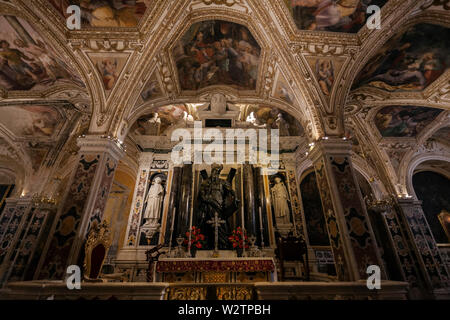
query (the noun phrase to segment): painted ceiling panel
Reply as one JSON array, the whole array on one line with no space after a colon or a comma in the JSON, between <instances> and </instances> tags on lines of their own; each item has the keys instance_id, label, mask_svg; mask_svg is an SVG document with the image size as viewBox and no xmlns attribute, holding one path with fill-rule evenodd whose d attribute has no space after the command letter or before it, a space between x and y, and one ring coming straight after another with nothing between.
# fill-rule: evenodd
<instances>
[{"instance_id":1,"label":"painted ceiling panel","mask_svg":"<svg viewBox=\"0 0 450 320\"><path fill-rule=\"evenodd\" d=\"M375 124L383 137L414 137L433 121L443 110L431 108L414 106L390 106L382 109L375 115Z\"/></svg>"},{"instance_id":2,"label":"painted ceiling panel","mask_svg":"<svg viewBox=\"0 0 450 320\"><path fill-rule=\"evenodd\" d=\"M288 7L299 30L308 30L327 31L351 33L357 33L366 22L368 16L367 11L368 6L375 5L381 7L388 1L384 0L340 0L336 1L332 0L285 0Z\"/></svg>"},{"instance_id":3,"label":"painted ceiling panel","mask_svg":"<svg viewBox=\"0 0 450 320\"><path fill-rule=\"evenodd\" d=\"M44 90L58 84L69 83L84 86L81 80L71 68L61 59L53 48L47 43L43 39L33 27L27 22L20 18L13 16L0 16L0 87L9 90Z\"/></svg>"},{"instance_id":4,"label":"painted ceiling panel","mask_svg":"<svg viewBox=\"0 0 450 320\"><path fill-rule=\"evenodd\" d=\"M0 107L0 124L7 128L10 131L17 137L21 138L44 137L51 137L55 134L57 134L63 125L65 120L55 107L39 105L31 105L27 106L23 105L24 106L4 106Z\"/></svg>"},{"instance_id":5,"label":"painted ceiling panel","mask_svg":"<svg viewBox=\"0 0 450 320\"><path fill-rule=\"evenodd\" d=\"M173 55L177 66L179 79L182 90L196 90L213 85L229 85L241 90L255 90L260 60L261 48L246 27L235 23L218 20L212 20L194 23L173 48Z\"/></svg>"},{"instance_id":6,"label":"painted ceiling panel","mask_svg":"<svg viewBox=\"0 0 450 320\"><path fill-rule=\"evenodd\" d=\"M77 5L80 7L82 16L82 27L136 27L144 14L148 6L154 0L48 0L64 17L68 17L67 10L68 6L73 5Z\"/></svg>"},{"instance_id":7,"label":"painted ceiling panel","mask_svg":"<svg viewBox=\"0 0 450 320\"><path fill-rule=\"evenodd\" d=\"M405 33L392 39L386 43L361 71L354 81L353 88L365 86L378 88L389 91L421 91L432 83L445 72L450 64L450 42L443 39L450 39L450 29L441 26L429 24L418 24L408 29Z\"/></svg>"}]
</instances>

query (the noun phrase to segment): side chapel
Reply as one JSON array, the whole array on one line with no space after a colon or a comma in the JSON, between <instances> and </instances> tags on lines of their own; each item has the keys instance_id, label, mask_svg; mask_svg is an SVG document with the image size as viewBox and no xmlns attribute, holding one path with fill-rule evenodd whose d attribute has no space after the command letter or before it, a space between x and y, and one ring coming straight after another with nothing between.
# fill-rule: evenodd
<instances>
[{"instance_id":1,"label":"side chapel","mask_svg":"<svg viewBox=\"0 0 450 320\"><path fill-rule=\"evenodd\" d=\"M12 0L0 2L0 299L155 299L184 300L221 299L450 299L450 17L449 5L444 1L420 0L329 1L325 0L136 0L132 1ZM81 272L81 290L67 290L66 279L77 267ZM68 28L69 5L80 7L80 28ZM368 6L381 8L381 28L370 28ZM367 279L374 271L381 280L381 289L368 288ZM221 141L233 132L232 140Z\"/></svg>"}]
</instances>

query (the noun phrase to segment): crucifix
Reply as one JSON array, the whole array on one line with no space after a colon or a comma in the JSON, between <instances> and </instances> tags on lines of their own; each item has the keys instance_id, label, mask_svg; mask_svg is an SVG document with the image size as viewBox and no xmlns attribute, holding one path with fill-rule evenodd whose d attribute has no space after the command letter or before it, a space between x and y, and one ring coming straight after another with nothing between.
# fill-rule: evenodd
<instances>
[{"instance_id":1,"label":"crucifix","mask_svg":"<svg viewBox=\"0 0 450 320\"><path fill-rule=\"evenodd\" d=\"M210 220L207 221L207 223L212 225L213 227L214 225L215 235L215 248L213 253L213 257L218 257L219 255L218 248L219 226L222 224L226 223L226 221L222 219L219 218L218 213L219 212L215 212L214 218Z\"/></svg>"}]
</instances>

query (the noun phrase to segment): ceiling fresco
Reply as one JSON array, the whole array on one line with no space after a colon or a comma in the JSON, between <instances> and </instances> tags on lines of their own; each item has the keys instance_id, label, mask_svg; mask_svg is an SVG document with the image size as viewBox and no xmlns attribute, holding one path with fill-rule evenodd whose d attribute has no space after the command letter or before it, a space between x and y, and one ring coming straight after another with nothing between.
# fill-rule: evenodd
<instances>
[{"instance_id":1,"label":"ceiling fresco","mask_svg":"<svg viewBox=\"0 0 450 320\"><path fill-rule=\"evenodd\" d=\"M383 137L414 137L433 121L443 110L431 108L414 106L390 106L382 109L375 115L375 124Z\"/></svg>"},{"instance_id":2,"label":"ceiling fresco","mask_svg":"<svg viewBox=\"0 0 450 320\"><path fill-rule=\"evenodd\" d=\"M294 104L294 95L288 83L282 74L280 74L275 88L274 97L282 100L290 104Z\"/></svg>"},{"instance_id":3,"label":"ceiling fresco","mask_svg":"<svg viewBox=\"0 0 450 320\"><path fill-rule=\"evenodd\" d=\"M173 55L177 67L181 90L196 90L213 85L228 85L241 90L255 90L260 60L261 48L246 27L235 23L218 20L211 20L194 23L173 48Z\"/></svg>"},{"instance_id":4,"label":"ceiling fresco","mask_svg":"<svg viewBox=\"0 0 450 320\"><path fill-rule=\"evenodd\" d=\"M31 90L29 89L42 90L47 89L57 84L68 83L76 84L80 86L84 86L73 70L57 55L55 50L49 46L31 26L29 23L20 18L13 16L0 16L0 87L9 90Z\"/></svg>"},{"instance_id":5,"label":"ceiling fresco","mask_svg":"<svg viewBox=\"0 0 450 320\"><path fill-rule=\"evenodd\" d=\"M186 121L193 121L194 119L189 109L184 105L170 105L168 106L158 107L151 110L152 112L139 118L131 128L131 133L135 135L143 135L160 136L167 135L168 132L175 127L182 126L186 126Z\"/></svg>"},{"instance_id":6,"label":"ceiling fresco","mask_svg":"<svg viewBox=\"0 0 450 320\"><path fill-rule=\"evenodd\" d=\"M157 78L155 74L152 74L152 75L145 85L140 95L142 101L146 102L162 96L162 91Z\"/></svg>"},{"instance_id":7,"label":"ceiling fresco","mask_svg":"<svg viewBox=\"0 0 450 320\"><path fill-rule=\"evenodd\" d=\"M57 133L58 133L64 122L64 118L55 107L38 105L30 105L28 106L4 106L0 107L0 123L13 133L17 137L21 138L42 137L50 137Z\"/></svg>"},{"instance_id":8,"label":"ceiling fresco","mask_svg":"<svg viewBox=\"0 0 450 320\"><path fill-rule=\"evenodd\" d=\"M293 116L286 112L275 107L263 106L250 106L246 111L244 115L246 121L251 123L256 127L272 129L279 129L280 136L302 136L304 132L302 125Z\"/></svg>"},{"instance_id":9,"label":"ceiling fresco","mask_svg":"<svg viewBox=\"0 0 450 320\"><path fill-rule=\"evenodd\" d=\"M105 53L92 53L88 55L95 66L102 80L103 85L105 90L108 95L116 84L119 78L121 73L124 68L129 57L129 53Z\"/></svg>"},{"instance_id":10,"label":"ceiling fresco","mask_svg":"<svg viewBox=\"0 0 450 320\"><path fill-rule=\"evenodd\" d=\"M68 6L73 5L78 5L81 10L81 17L82 27L136 27L141 19L150 3L155 0L48 0L58 11L62 16L67 17L69 16L66 11Z\"/></svg>"},{"instance_id":11,"label":"ceiling fresco","mask_svg":"<svg viewBox=\"0 0 450 320\"><path fill-rule=\"evenodd\" d=\"M421 91L432 83L445 72L450 64L450 42L442 39L450 39L450 29L441 26L428 24L419 24L410 28L399 37L395 37L386 43L361 71L354 81L354 89L361 86L366 86L378 88L389 91Z\"/></svg>"},{"instance_id":12,"label":"ceiling fresco","mask_svg":"<svg viewBox=\"0 0 450 320\"><path fill-rule=\"evenodd\" d=\"M380 8L388 1L384 0L307 0L285 0L298 29L303 30L312 30L354 33L358 32L366 22L368 16L366 12L369 5L378 5Z\"/></svg>"}]
</instances>

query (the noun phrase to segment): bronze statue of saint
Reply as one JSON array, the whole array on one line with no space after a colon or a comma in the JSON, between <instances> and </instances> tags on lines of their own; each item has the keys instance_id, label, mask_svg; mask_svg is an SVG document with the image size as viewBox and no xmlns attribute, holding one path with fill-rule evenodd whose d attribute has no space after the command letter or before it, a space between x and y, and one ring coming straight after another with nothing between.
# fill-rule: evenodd
<instances>
[{"instance_id":1,"label":"bronze statue of saint","mask_svg":"<svg viewBox=\"0 0 450 320\"><path fill-rule=\"evenodd\" d=\"M231 170L227 180L221 179L220 174L224 166L220 165L212 165L210 178L209 176L201 183L198 199L198 225L206 237L207 243L207 249L214 249L215 245L215 227L207 221L213 220L217 211L219 219L226 221L218 227L218 249L223 250L230 249L230 244L228 238L231 232L228 220L236 211L238 207L239 200L236 199L236 195L231 184L236 170Z\"/></svg>"}]
</instances>

